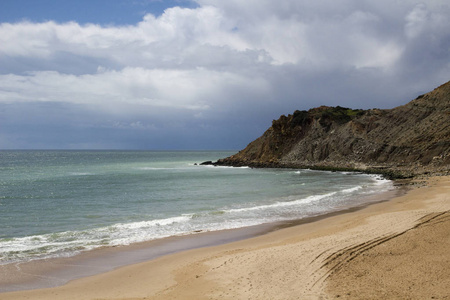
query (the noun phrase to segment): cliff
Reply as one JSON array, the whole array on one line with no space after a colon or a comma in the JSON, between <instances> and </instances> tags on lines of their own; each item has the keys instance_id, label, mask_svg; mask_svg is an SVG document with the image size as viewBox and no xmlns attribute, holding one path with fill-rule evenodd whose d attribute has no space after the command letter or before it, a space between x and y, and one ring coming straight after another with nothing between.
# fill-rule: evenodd
<instances>
[{"instance_id":1,"label":"cliff","mask_svg":"<svg viewBox=\"0 0 450 300\"><path fill-rule=\"evenodd\" d=\"M305 111L296 111L291 115L281 117L273 121L272 125L264 134L238 153L215 163L221 165L264 167L287 167L362 171L387 174L393 177L408 177L424 174L450 174L450 81L430 92L420 96L405 105L390 109L357 110L340 107L329 107L323 106Z\"/></svg>"}]
</instances>

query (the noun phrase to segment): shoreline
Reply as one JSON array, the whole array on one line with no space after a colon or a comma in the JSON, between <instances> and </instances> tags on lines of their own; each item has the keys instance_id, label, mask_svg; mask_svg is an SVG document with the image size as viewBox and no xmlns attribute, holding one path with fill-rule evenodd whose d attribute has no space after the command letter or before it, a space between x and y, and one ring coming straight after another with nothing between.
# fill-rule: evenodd
<instances>
[{"instance_id":1,"label":"shoreline","mask_svg":"<svg viewBox=\"0 0 450 300\"><path fill-rule=\"evenodd\" d=\"M335 216L360 210L377 203L387 201L399 195L407 192L408 185L398 183L402 180L393 181L393 188L370 196L365 196L363 202L353 206L344 206L328 213L297 219L267 223L239 228L215 231L208 231L164 238L126 245L104 247L82 252L74 256L50 258L0 265L0 295L6 293L59 287L75 280L113 271L119 268L152 260L165 256L194 249L217 246L264 235L271 232L318 221Z\"/></svg>"},{"instance_id":2,"label":"shoreline","mask_svg":"<svg viewBox=\"0 0 450 300\"><path fill-rule=\"evenodd\" d=\"M72 281L66 285L55 288L0 294L2 299L25 299L30 296L34 299L130 299L139 298L162 299L187 298L191 297L199 299L228 299L248 297L252 298L295 299L301 296L307 299L330 298L334 291L330 290L333 271L325 261L343 249L382 237L410 230L416 226L419 220L432 213L450 210L449 189L450 177L428 177L426 186L413 188L403 195L382 203L373 204L355 211L339 214L312 222L271 231L266 234L222 245L183 251L140 263L119 268L113 271ZM347 263L343 262L340 266L340 270L345 270ZM345 294L338 294L344 298L351 297Z\"/></svg>"},{"instance_id":3,"label":"shoreline","mask_svg":"<svg viewBox=\"0 0 450 300\"><path fill-rule=\"evenodd\" d=\"M23 262L0 265L0 296L4 293L25 291L62 286L74 280L109 272L119 268L152 260L164 256L193 249L216 246L258 236L273 231L282 224L277 223L264 224L240 228L168 237L149 241L119 246L111 246L85 251L73 256L41 259Z\"/></svg>"}]
</instances>

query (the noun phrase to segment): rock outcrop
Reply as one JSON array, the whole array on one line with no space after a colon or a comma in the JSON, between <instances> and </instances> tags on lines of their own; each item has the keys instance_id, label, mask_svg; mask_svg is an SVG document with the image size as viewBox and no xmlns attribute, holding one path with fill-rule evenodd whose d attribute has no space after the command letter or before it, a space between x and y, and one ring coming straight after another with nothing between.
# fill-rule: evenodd
<instances>
[{"instance_id":1,"label":"rock outcrop","mask_svg":"<svg viewBox=\"0 0 450 300\"><path fill-rule=\"evenodd\" d=\"M340 107L329 107L323 106L305 111L295 111L292 115L282 116L273 122L271 127L259 138L252 142L244 149L238 153L215 163L221 165L264 167L288 167L345 170L354 170L386 174L392 177L409 177L422 174L449 174L450 168L450 81L426 94L420 96L405 105L390 109L357 110Z\"/></svg>"}]
</instances>

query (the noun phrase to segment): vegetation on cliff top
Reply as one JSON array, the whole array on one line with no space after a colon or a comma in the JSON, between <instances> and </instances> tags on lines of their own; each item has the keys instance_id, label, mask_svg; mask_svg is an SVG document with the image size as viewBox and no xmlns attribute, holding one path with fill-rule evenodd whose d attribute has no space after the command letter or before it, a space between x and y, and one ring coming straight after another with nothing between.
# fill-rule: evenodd
<instances>
[{"instance_id":1,"label":"vegetation on cliff top","mask_svg":"<svg viewBox=\"0 0 450 300\"><path fill-rule=\"evenodd\" d=\"M387 110L373 109L367 110L322 106L305 111L298 110L288 116L282 115L278 120L274 120L271 127L259 138L235 155L218 161L218 164L237 165L246 165L264 167L298 167L335 170L354 170L387 174L391 177L408 177L421 174L450 174L450 81L429 93L422 95L405 105Z\"/></svg>"}]
</instances>

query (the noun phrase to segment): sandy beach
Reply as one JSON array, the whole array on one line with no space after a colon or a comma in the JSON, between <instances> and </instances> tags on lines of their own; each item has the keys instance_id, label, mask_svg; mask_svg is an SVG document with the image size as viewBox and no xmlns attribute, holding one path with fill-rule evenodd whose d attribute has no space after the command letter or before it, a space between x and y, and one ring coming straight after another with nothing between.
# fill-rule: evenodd
<instances>
[{"instance_id":1,"label":"sandy beach","mask_svg":"<svg viewBox=\"0 0 450 300\"><path fill-rule=\"evenodd\" d=\"M0 294L0 299L206 299L427 299L450 299L450 194L450 176L444 177L431 177L416 185L405 195L355 211L336 215L313 222L277 230L264 235L222 245L190 250L157 258L153 260L119 268L111 272L75 280L63 286L53 288Z\"/></svg>"}]
</instances>

